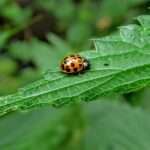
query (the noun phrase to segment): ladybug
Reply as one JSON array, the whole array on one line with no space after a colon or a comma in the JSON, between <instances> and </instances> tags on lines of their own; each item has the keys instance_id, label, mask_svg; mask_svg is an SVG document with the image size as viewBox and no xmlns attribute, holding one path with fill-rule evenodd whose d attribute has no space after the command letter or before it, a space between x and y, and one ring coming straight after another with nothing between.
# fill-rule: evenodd
<instances>
[{"instance_id":1,"label":"ladybug","mask_svg":"<svg viewBox=\"0 0 150 150\"><path fill-rule=\"evenodd\" d=\"M71 55L64 58L62 62L60 68L61 66L61 70L63 73L70 74L75 74L83 72L89 68L89 64L88 60L84 58L77 54L73 55Z\"/></svg>"}]
</instances>

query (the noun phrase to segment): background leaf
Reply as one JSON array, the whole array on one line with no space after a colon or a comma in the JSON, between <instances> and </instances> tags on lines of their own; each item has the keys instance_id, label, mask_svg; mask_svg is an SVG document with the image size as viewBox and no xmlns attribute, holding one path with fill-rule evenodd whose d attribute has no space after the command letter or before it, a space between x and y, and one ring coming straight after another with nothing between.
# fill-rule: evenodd
<instances>
[{"instance_id":1,"label":"background leaf","mask_svg":"<svg viewBox=\"0 0 150 150\"><path fill-rule=\"evenodd\" d=\"M30 149L28 150L37 149L49 149L58 150L60 146L63 149L71 149L75 148L80 147L80 134L82 134L82 117L80 114L80 109L58 109L60 110L45 108L43 109L36 109L31 112L27 113L26 112L22 113L15 113L8 116L6 116L0 120L0 129L1 133L0 138L1 136L0 148L3 149L11 150L13 149L18 150L22 149L23 150ZM74 118L70 123L69 118L70 117L74 117ZM79 139L75 139L74 135L76 135L77 133ZM61 144L65 142L63 145ZM75 115L78 114L78 116ZM42 126L42 131L41 129Z\"/></svg>"},{"instance_id":2,"label":"background leaf","mask_svg":"<svg viewBox=\"0 0 150 150\"><path fill-rule=\"evenodd\" d=\"M99 102L95 102L92 104L88 104L87 109L86 107L87 121L87 128L85 136L85 149L88 150L94 149L99 150L97 149L110 150L142 150L140 149L148 150L150 145L149 143L150 135L150 126L149 113L144 111L140 109L134 109L127 105L123 105L115 103L105 102L104 101L100 103Z\"/></svg>"}]
</instances>

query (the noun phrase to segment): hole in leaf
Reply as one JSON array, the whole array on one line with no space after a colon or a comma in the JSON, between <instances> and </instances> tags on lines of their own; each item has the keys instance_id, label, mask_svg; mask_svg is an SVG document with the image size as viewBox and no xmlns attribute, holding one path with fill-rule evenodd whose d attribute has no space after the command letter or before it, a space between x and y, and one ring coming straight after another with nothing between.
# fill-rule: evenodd
<instances>
[{"instance_id":1,"label":"hole in leaf","mask_svg":"<svg viewBox=\"0 0 150 150\"><path fill-rule=\"evenodd\" d=\"M104 66L109 66L109 64L108 63L104 63Z\"/></svg>"}]
</instances>

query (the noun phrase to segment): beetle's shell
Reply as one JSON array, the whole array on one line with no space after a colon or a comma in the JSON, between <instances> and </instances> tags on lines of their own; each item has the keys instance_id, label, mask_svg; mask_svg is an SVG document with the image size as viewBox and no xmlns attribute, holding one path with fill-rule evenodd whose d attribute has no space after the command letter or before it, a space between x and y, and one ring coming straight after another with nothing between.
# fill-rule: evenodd
<instances>
[{"instance_id":1,"label":"beetle's shell","mask_svg":"<svg viewBox=\"0 0 150 150\"><path fill-rule=\"evenodd\" d=\"M69 56L64 58L61 64L61 68L62 72L69 74L74 74L82 72L86 69L87 69L88 65L89 65L87 60L79 55L71 55Z\"/></svg>"}]
</instances>

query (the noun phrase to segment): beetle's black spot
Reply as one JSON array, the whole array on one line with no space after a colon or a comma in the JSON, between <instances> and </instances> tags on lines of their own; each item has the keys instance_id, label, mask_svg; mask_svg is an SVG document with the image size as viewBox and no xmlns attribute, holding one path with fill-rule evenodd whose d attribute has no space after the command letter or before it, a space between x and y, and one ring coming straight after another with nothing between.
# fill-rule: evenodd
<instances>
[{"instance_id":1,"label":"beetle's black spot","mask_svg":"<svg viewBox=\"0 0 150 150\"><path fill-rule=\"evenodd\" d=\"M82 59L82 57L78 55L76 56L80 59Z\"/></svg>"},{"instance_id":2,"label":"beetle's black spot","mask_svg":"<svg viewBox=\"0 0 150 150\"><path fill-rule=\"evenodd\" d=\"M71 63L71 66L74 67L76 65L73 63Z\"/></svg>"},{"instance_id":3,"label":"beetle's black spot","mask_svg":"<svg viewBox=\"0 0 150 150\"><path fill-rule=\"evenodd\" d=\"M67 60L64 60L64 64L67 64Z\"/></svg>"},{"instance_id":4,"label":"beetle's black spot","mask_svg":"<svg viewBox=\"0 0 150 150\"><path fill-rule=\"evenodd\" d=\"M66 70L69 69L70 69L68 65L66 66Z\"/></svg>"},{"instance_id":5,"label":"beetle's black spot","mask_svg":"<svg viewBox=\"0 0 150 150\"><path fill-rule=\"evenodd\" d=\"M65 57L64 60L68 59L68 57Z\"/></svg>"},{"instance_id":6,"label":"beetle's black spot","mask_svg":"<svg viewBox=\"0 0 150 150\"><path fill-rule=\"evenodd\" d=\"M104 66L109 66L109 64L108 63L104 63Z\"/></svg>"},{"instance_id":7,"label":"beetle's black spot","mask_svg":"<svg viewBox=\"0 0 150 150\"><path fill-rule=\"evenodd\" d=\"M74 72L77 72L78 69L76 68L74 68Z\"/></svg>"},{"instance_id":8,"label":"beetle's black spot","mask_svg":"<svg viewBox=\"0 0 150 150\"><path fill-rule=\"evenodd\" d=\"M80 67L82 67L82 64L79 64Z\"/></svg>"},{"instance_id":9,"label":"beetle's black spot","mask_svg":"<svg viewBox=\"0 0 150 150\"><path fill-rule=\"evenodd\" d=\"M70 69L68 68L65 69L67 70L65 71L70 72Z\"/></svg>"}]
</instances>

